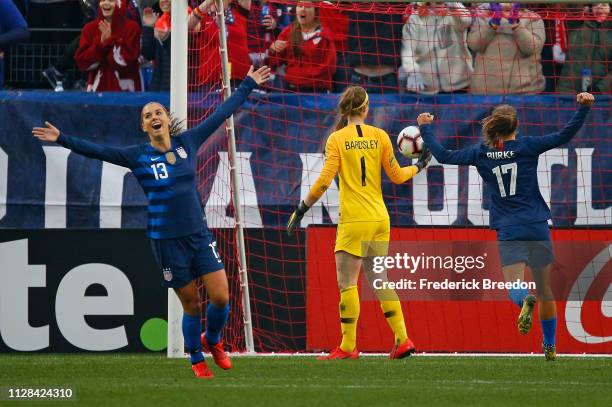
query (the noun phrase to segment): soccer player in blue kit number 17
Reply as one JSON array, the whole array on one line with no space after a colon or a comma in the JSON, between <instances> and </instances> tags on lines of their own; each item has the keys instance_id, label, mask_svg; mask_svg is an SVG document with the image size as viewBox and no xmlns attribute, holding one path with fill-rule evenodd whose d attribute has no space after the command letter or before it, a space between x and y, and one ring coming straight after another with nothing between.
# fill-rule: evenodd
<instances>
[{"instance_id":1,"label":"soccer player in blue kit number 17","mask_svg":"<svg viewBox=\"0 0 612 407\"><path fill-rule=\"evenodd\" d=\"M536 283L537 299L525 289L509 289L509 298L521 308L517 323L519 332L524 335L531 329L533 309L537 300L543 336L542 350L547 360L554 360L556 356L556 307L550 284L550 274L554 260L548 223L551 213L539 190L537 172L539 155L570 141L582 126L594 100L593 95L585 92L577 95L577 101L580 106L565 127L556 133L539 137L518 137L518 121L515 109L508 105L499 105L482 122L484 141L462 150L447 150L435 139L431 126L434 117L428 113L421 113L417 119L424 142L440 164L474 165L491 192L490 225L497 233L498 247L505 279L509 282L523 280L526 263L530 266Z\"/></svg>"},{"instance_id":2,"label":"soccer player in blue kit number 17","mask_svg":"<svg viewBox=\"0 0 612 407\"><path fill-rule=\"evenodd\" d=\"M237 91L202 122L192 129L182 132L178 124L159 103L151 102L144 106L141 113L141 128L148 134L149 142L127 147L115 147L100 145L64 134L47 121L44 127L33 127L32 134L44 142L55 142L79 154L129 168L133 173L146 194L148 202L148 233L165 287L173 288L182 303L183 311L182 329L186 349L190 355L193 373L200 378L212 378L213 374L205 363L202 349L210 351L216 364L223 369L231 369L231 363L222 346L221 333L229 314L229 298L227 277L213 237L207 226L201 201L196 188L196 165L198 148L218 127L240 107L254 88L270 78L270 69L265 66L255 71L252 67ZM206 313L206 332L201 335L201 302L197 286L198 278L204 283L210 301Z\"/></svg>"}]
</instances>

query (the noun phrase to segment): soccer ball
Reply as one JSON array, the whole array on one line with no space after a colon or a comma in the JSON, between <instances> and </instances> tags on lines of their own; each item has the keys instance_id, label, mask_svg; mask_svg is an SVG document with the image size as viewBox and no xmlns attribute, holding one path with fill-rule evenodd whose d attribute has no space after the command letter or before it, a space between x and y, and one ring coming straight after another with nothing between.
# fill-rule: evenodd
<instances>
[{"instance_id":1,"label":"soccer ball","mask_svg":"<svg viewBox=\"0 0 612 407\"><path fill-rule=\"evenodd\" d=\"M422 152L424 143L420 133L420 129L416 126L409 126L400 131L397 140L397 145L399 150L402 155L410 159L414 158L418 158Z\"/></svg>"}]
</instances>

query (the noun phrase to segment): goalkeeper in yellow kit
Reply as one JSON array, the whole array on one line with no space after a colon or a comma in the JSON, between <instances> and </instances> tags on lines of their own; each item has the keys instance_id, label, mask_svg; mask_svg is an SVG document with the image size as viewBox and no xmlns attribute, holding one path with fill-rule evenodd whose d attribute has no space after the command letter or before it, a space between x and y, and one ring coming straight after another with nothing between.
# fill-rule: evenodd
<instances>
[{"instance_id":1,"label":"goalkeeper in yellow kit","mask_svg":"<svg viewBox=\"0 0 612 407\"><path fill-rule=\"evenodd\" d=\"M397 184L406 182L426 167L432 155L427 150L422 153L416 165L401 167L396 160L388 134L383 130L363 123L369 112L368 95L362 87L348 87L341 96L338 108L340 119L334 132L328 138L325 151L325 163L320 175L308 194L291 216L287 228L289 234L298 225L306 212L325 192L336 175L339 174L340 210L335 249L335 256L338 284L340 291L340 320L343 342L328 355L319 359L356 359L359 355L356 346L356 326L360 310L357 286L359 273L363 263L366 276L370 279L372 271L368 259L374 256L383 256L387 254L390 231L390 220L382 195L381 166L392 181ZM395 345L390 355L391 359L407 357L416 349L407 335L400 302L394 290L376 290L384 314L395 336Z\"/></svg>"}]
</instances>

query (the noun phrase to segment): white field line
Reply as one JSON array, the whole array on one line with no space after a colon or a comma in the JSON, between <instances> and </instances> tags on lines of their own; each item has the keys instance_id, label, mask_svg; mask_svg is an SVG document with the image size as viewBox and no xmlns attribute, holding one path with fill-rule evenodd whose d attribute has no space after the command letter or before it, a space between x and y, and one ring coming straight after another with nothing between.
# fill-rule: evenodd
<instances>
[{"instance_id":1,"label":"white field line","mask_svg":"<svg viewBox=\"0 0 612 407\"><path fill-rule=\"evenodd\" d=\"M457 353L436 353L420 352L412 355L411 357L444 357L542 357L542 353ZM236 352L228 354L232 357L277 357L281 358L286 357L315 357L328 354L324 352L320 353L249 353ZM612 354L590 354L582 353L580 354L557 354L558 357L579 358L612 358ZM388 353L360 353L360 357L388 357Z\"/></svg>"}]
</instances>

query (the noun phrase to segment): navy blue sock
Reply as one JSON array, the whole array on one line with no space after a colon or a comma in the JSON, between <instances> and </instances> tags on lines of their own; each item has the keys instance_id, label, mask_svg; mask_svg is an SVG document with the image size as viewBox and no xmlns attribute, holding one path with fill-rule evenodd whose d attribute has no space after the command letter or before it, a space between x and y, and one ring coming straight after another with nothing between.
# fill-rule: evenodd
<instances>
[{"instance_id":1,"label":"navy blue sock","mask_svg":"<svg viewBox=\"0 0 612 407\"><path fill-rule=\"evenodd\" d=\"M513 290L512 288L508 290L508 294L510 298L515 304L519 306L521 309L523 305L523 301L528 294L529 294L528 290L524 288L514 289Z\"/></svg>"},{"instance_id":2,"label":"navy blue sock","mask_svg":"<svg viewBox=\"0 0 612 407\"><path fill-rule=\"evenodd\" d=\"M556 341L556 333L557 317L552 318L547 320L540 320L543 334L543 343L546 345L555 345Z\"/></svg>"},{"instance_id":3,"label":"navy blue sock","mask_svg":"<svg viewBox=\"0 0 612 407\"><path fill-rule=\"evenodd\" d=\"M206 340L209 344L214 345L218 343L221 339L221 332L227 321L229 314L229 303L223 307L218 307L210 302L207 308L206 319Z\"/></svg>"},{"instance_id":4,"label":"navy blue sock","mask_svg":"<svg viewBox=\"0 0 612 407\"><path fill-rule=\"evenodd\" d=\"M190 353L191 363L194 364L203 360L204 356L201 350L201 342L200 338L201 332L201 321L200 316L193 316L184 313L182 321L182 330L186 349Z\"/></svg>"}]
</instances>

